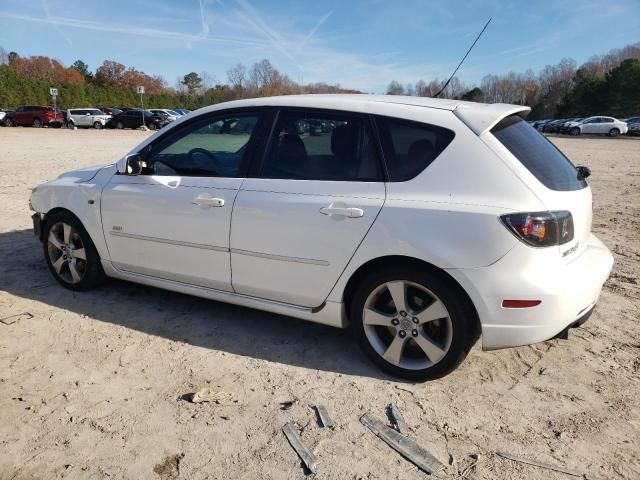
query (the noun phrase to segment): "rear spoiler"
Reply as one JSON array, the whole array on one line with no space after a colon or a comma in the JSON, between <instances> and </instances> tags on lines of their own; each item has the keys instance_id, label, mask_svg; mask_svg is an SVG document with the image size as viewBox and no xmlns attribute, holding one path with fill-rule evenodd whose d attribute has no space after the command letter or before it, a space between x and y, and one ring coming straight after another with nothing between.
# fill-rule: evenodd
<instances>
[{"instance_id":1,"label":"rear spoiler","mask_svg":"<svg viewBox=\"0 0 640 480\"><path fill-rule=\"evenodd\" d=\"M524 118L530 113L531 108L526 106L513 105L509 104L460 104L452 112L475 133L479 136L492 128L504 118L513 115L518 115Z\"/></svg>"}]
</instances>

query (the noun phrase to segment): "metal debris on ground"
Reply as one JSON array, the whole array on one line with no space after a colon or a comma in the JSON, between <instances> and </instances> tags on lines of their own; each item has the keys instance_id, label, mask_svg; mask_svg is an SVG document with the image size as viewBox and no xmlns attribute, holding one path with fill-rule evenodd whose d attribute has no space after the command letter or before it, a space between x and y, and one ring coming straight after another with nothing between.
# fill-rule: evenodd
<instances>
[{"instance_id":1,"label":"metal debris on ground","mask_svg":"<svg viewBox=\"0 0 640 480\"><path fill-rule=\"evenodd\" d=\"M323 427L332 428L334 427L334 423L330 417L326 408L324 405L316 405L316 410L318 414L318 416Z\"/></svg>"},{"instance_id":2,"label":"metal debris on ground","mask_svg":"<svg viewBox=\"0 0 640 480\"><path fill-rule=\"evenodd\" d=\"M32 314L28 312L25 312L13 315L0 319L0 323L2 323L6 325L11 325L15 323L24 318L25 319L29 319L34 318Z\"/></svg>"},{"instance_id":3,"label":"metal debris on ground","mask_svg":"<svg viewBox=\"0 0 640 480\"><path fill-rule=\"evenodd\" d=\"M296 398L288 401L280 402L280 410L281 410L285 411L290 409L292 406L298 402L298 399Z\"/></svg>"},{"instance_id":4,"label":"metal debris on ground","mask_svg":"<svg viewBox=\"0 0 640 480\"><path fill-rule=\"evenodd\" d=\"M291 423L288 423L283 426L282 430L287 439L306 467L311 473L315 473L316 469L316 459L313 453L303 444L302 440L297 431Z\"/></svg>"},{"instance_id":5,"label":"metal debris on ground","mask_svg":"<svg viewBox=\"0 0 640 480\"><path fill-rule=\"evenodd\" d=\"M512 461L526 464L563 473L567 475L584 478L584 474L558 466L548 464L515 456L507 453L500 452L496 452L496 455L506 459L512 460Z\"/></svg>"},{"instance_id":6,"label":"metal debris on ground","mask_svg":"<svg viewBox=\"0 0 640 480\"><path fill-rule=\"evenodd\" d=\"M408 428L404 419L397 407L393 403L388 406L390 416L398 432L403 433L408 433Z\"/></svg>"},{"instance_id":7,"label":"metal debris on ground","mask_svg":"<svg viewBox=\"0 0 640 480\"><path fill-rule=\"evenodd\" d=\"M436 474L441 471L444 467L436 458L423 448L419 446L415 440L399 433L386 425L381 421L369 414L365 414L360 419L361 423L367 427L382 440L408 460L413 463L422 470L430 474Z\"/></svg>"},{"instance_id":8,"label":"metal debris on ground","mask_svg":"<svg viewBox=\"0 0 640 480\"><path fill-rule=\"evenodd\" d=\"M235 405L239 403L234 397L233 393L222 391L218 391L208 388L203 388L197 392L193 393L190 399L192 403L196 403L211 402L221 405Z\"/></svg>"}]
</instances>

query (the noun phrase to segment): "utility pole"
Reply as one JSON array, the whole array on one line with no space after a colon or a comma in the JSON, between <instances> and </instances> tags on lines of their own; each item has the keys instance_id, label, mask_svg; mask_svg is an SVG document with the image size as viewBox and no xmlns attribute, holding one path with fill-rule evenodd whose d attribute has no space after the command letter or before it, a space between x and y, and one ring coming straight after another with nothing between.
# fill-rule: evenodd
<instances>
[{"instance_id":1,"label":"utility pole","mask_svg":"<svg viewBox=\"0 0 640 480\"><path fill-rule=\"evenodd\" d=\"M138 86L137 88L137 92L140 96L141 103L142 109L142 124L146 129L145 118L145 113L143 101L143 94L145 93L145 89L144 86Z\"/></svg>"},{"instance_id":2,"label":"utility pole","mask_svg":"<svg viewBox=\"0 0 640 480\"><path fill-rule=\"evenodd\" d=\"M54 119L58 120L57 119L57 103L58 89L56 88L51 87L49 91L53 101L54 105Z\"/></svg>"}]
</instances>

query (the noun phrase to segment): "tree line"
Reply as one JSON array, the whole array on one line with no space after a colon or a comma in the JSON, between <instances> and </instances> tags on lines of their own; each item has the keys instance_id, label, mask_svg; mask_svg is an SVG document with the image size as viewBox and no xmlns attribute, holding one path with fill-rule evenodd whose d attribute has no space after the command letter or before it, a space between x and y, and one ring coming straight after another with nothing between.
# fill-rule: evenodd
<instances>
[{"instance_id":1,"label":"tree line","mask_svg":"<svg viewBox=\"0 0 640 480\"><path fill-rule=\"evenodd\" d=\"M174 86L170 86L161 76L154 76L111 60L106 60L92 72L84 61L78 60L68 67L57 60L44 56L21 57L17 52L8 52L0 46L0 107L9 108L25 104L50 104L49 87L58 87L59 93L58 104L63 108L78 106L105 106L137 107L140 101L135 92L137 86L145 86L145 107L180 107L192 109L229 100L262 96L308 93L357 93L361 92L323 83L301 85L276 69L266 58L248 67L240 63L226 71L226 81L220 81L205 72L190 72L177 79ZM512 72L502 75L488 75L476 86L466 84L455 76L442 92L440 97L491 103L499 102L528 105L532 107L531 119L599 114L608 114L616 116L637 115L640 109L640 42L602 55L595 55L579 67L573 59L564 59L556 65L548 65L536 74L531 69L523 73ZM413 84L403 85L392 79L387 89L387 94L400 95L434 96L443 88L445 81L436 78L428 82L420 80Z\"/></svg>"},{"instance_id":2,"label":"tree line","mask_svg":"<svg viewBox=\"0 0 640 480\"><path fill-rule=\"evenodd\" d=\"M640 42L620 49L615 49L604 55L595 55L579 67L573 59L565 58L556 65L548 65L536 74L532 69L522 73L512 72L502 75L487 75L481 81L479 86L468 86L455 76L442 93L440 97L491 103L505 103L527 105L532 107L531 119L558 117L585 116L596 114L618 116L640 115ZM403 85L393 79L387 87L387 94L404 95L432 96L439 92L445 84L445 80L434 79L428 83L420 79L416 84Z\"/></svg>"},{"instance_id":3,"label":"tree line","mask_svg":"<svg viewBox=\"0 0 640 480\"><path fill-rule=\"evenodd\" d=\"M355 90L344 89L339 86L322 83L300 85L278 70L266 58L247 67L239 63L227 71L227 82L220 82L205 72L200 73L190 72L178 79L174 87L170 87L162 77L149 75L132 67L128 67L113 60L106 60L93 72L84 61L78 60L66 68L60 61L44 56L21 57L17 52L8 52L0 46L0 107L9 108L27 104L50 104L49 87L57 87L59 92L58 105L62 108L81 106L99 106L140 107L140 99L136 92L137 85L145 87L144 107L179 107L193 109L230 100L260 96L281 95L304 93L362 93Z\"/></svg>"}]
</instances>

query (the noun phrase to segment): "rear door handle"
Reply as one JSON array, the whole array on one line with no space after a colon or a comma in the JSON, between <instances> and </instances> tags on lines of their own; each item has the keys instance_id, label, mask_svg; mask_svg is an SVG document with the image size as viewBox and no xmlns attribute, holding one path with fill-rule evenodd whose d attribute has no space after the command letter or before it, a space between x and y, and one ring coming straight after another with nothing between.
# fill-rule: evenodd
<instances>
[{"instance_id":1,"label":"rear door handle","mask_svg":"<svg viewBox=\"0 0 640 480\"><path fill-rule=\"evenodd\" d=\"M330 216L340 216L350 218L359 218L364 216L364 212L362 208L346 207L334 207L336 206L331 206L321 208L320 213Z\"/></svg>"},{"instance_id":2,"label":"rear door handle","mask_svg":"<svg viewBox=\"0 0 640 480\"><path fill-rule=\"evenodd\" d=\"M193 198L192 204L200 206L213 207L224 207L225 203L224 199L220 198L214 198L207 195L201 195Z\"/></svg>"}]
</instances>

